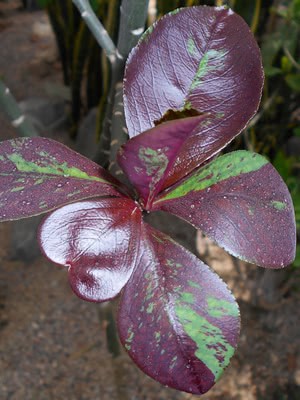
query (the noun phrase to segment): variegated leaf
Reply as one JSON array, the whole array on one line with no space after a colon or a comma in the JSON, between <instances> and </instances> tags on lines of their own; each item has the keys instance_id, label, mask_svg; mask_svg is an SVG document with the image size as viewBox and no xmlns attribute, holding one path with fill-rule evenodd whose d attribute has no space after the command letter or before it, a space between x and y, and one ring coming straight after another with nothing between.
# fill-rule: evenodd
<instances>
[{"instance_id":1,"label":"variegated leaf","mask_svg":"<svg viewBox=\"0 0 300 400\"><path fill-rule=\"evenodd\" d=\"M21 138L9 140L0 143L0 221L19 219L41 214L68 203L96 196L107 196L124 197L120 190L124 189L119 182L98 165L60 143L50 139L35 137L37 138Z\"/></svg>"},{"instance_id":2,"label":"variegated leaf","mask_svg":"<svg viewBox=\"0 0 300 400\"><path fill-rule=\"evenodd\" d=\"M279 268L291 263L295 256L296 236L295 219L292 201L287 187L273 166L263 157L255 153L244 151L237 151L220 157L201 168L174 187L162 193L159 199L154 204L154 208L170 212L184 219L202 231L227 251L237 257L264 267Z\"/></svg>"},{"instance_id":3,"label":"variegated leaf","mask_svg":"<svg viewBox=\"0 0 300 400\"><path fill-rule=\"evenodd\" d=\"M143 203L145 209L150 210L152 202L155 197L163 185L168 173L172 167L181 148L184 143L193 133L194 129L198 129L200 125L204 125L208 115L203 116L191 117L163 123L155 128L149 130L129 140L120 150L118 156L118 163L125 172L134 186L138 191Z\"/></svg>"},{"instance_id":4,"label":"variegated leaf","mask_svg":"<svg viewBox=\"0 0 300 400\"><path fill-rule=\"evenodd\" d=\"M207 112L211 114L206 126L196 130L184 145L168 178L165 183L165 187L174 183L218 152L242 130L257 111L263 84L263 70L259 49L249 28L242 18L226 7L213 7L201 6L178 9L166 15L149 28L128 57L124 83L124 103L127 126L131 137L151 128L158 123L181 113L182 117Z\"/></svg>"},{"instance_id":5,"label":"variegated leaf","mask_svg":"<svg viewBox=\"0 0 300 400\"><path fill-rule=\"evenodd\" d=\"M140 251L137 266L130 280L124 289L120 305L118 324L121 341L134 361L144 372L163 384L176 389L196 394L202 394L209 390L220 377L234 352L239 334L239 310L234 298L222 280L202 262L167 236L145 224L143 228L143 241Z\"/></svg>"}]
</instances>

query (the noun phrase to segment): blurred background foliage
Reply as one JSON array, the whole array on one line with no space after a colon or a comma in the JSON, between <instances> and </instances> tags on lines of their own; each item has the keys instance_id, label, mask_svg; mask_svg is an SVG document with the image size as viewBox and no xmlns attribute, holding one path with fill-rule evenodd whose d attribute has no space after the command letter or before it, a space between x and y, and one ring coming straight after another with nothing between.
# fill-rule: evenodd
<instances>
[{"instance_id":1,"label":"blurred background foliage","mask_svg":"<svg viewBox=\"0 0 300 400\"><path fill-rule=\"evenodd\" d=\"M38 4L46 9L53 30L55 35L63 71L63 76L64 84L70 87L71 93L71 135L76 136L79 121L82 115L95 106L99 107L98 117L99 116L97 132L96 134L100 135L101 127L105 112L106 102L109 90L110 74L110 66L103 52L92 35L73 4L71 0L59 1L61 0L37 0ZM93 9L115 43L116 43L118 35L120 0L92 0L90 3Z\"/></svg>"},{"instance_id":2,"label":"blurred background foliage","mask_svg":"<svg viewBox=\"0 0 300 400\"><path fill-rule=\"evenodd\" d=\"M220 0L210 1L188 0L158 0L150 1L148 25L166 13L178 7L200 5L227 5L243 17L253 32L261 49L265 74L265 82L261 105L259 111L243 134L231 144L230 150L244 148L261 153L269 158L286 182L292 195L295 207L298 233L300 232L300 42L300 0ZM71 135L75 137L80 119L91 108L98 106L97 129L96 135L100 137L107 99L111 72L109 63L72 4L72 0L37 0L40 6L46 9L55 35L63 70L64 85L71 87ZM90 0L92 7L116 44L118 34L120 0ZM300 268L300 246L298 243L297 254L294 266Z\"/></svg>"}]
</instances>

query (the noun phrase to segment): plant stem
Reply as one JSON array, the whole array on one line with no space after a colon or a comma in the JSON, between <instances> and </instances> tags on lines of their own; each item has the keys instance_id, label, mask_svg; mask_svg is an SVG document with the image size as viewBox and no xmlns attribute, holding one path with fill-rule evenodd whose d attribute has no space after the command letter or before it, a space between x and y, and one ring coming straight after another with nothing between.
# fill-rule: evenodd
<instances>
[{"instance_id":1,"label":"plant stem","mask_svg":"<svg viewBox=\"0 0 300 400\"><path fill-rule=\"evenodd\" d=\"M285 45L283 49L286 56L294 67L299 71L300 71L300 65L293 57L289 50Z\"/></svg>"},{"instance_id":2,"label":"plant stem","mask_svg":"<svg viewBox=\"0 0 300 400\"><path fill-rule=\"evenodd\" d=\"M47 6L47 10L50 22L53 30L55 34L56 41L59 52L62 65L63 69L64 85L68 86L70 82L69 66L69 62L67 50L67 44L65 39L64 28L64 21L61 15L61 12L56 1L52 0Z\"/></svg>"},{"instance_id":3,"label":"plant stem","mask_svg":"<svg viewBox=\"0 0 300 400\"><path fill-rule=\"evenodd\" d=\"M126 127L125 119L124 115L123 94L123 86L120 81L116 86L115 100L114 103L112 123L112 130L110 148L109 160L110 162L109 167L109 171L120 179L120 175L122 175L122 172L118 166L116 160L117 153L121 145L125 143L127 139L128 135Z\"/></svg>"},{"instance_id":4,"label":"plant stem","mask_svg":"<svg viewBox=\"0 0 300 400\"><path fill-rule=\"evenodd\" d=\"M107 302L100 304L98 311L98 315L100 322L105 330L107 344L107 348L114 359L120 355L120 347L117 332L114 314L115 315L114 302L110 301L112 302Z\"/></svg>"},{"instance_id":5,"label":"plant stem","mask_svg":"<svg viewBox=\"0 0 300 400\"><path fill-rule=\"evenodd\" d=\"M115 382L116 394L116 398L120 400L129 400L129 396L128 391L126 377L126 365L122 362L122 358L118 356L122 355L115 319L115 315L118 304L119 303L115 300L107 302L100 304L98 311L98 315L100 323L105 330L107 345L107 349L112 357L113 358L112 362L113 376Z\"/></svg>"},{"instance_id":6,"label":"plant stem","mask_svg":"<svg viewBox=\"0 0 300 400\"><path fill-rule=\"evenodd\" d=\"M99 146L99 151L96 157L96 161L105 166L109 162L110 147L111 143L116 141L121 144L123 143L126 138L122 124L119 124L117 128L112 131L112 124L114 104L115 102L116 86L123 78L125 63L127 57L131 49L138 41L144 30L147 14L149 0L140 0L138 3L133 0L122 0L120 11L120 24L116 54L116 61L112 66L112 75L108 100Z\"/></svg>"},{"instance_id":7,"label":"plant stem","mask_svg":"<svg viewBox=\"0 0 300 400\"><path fill-rule=\"evenodd\" d=\"M87 60L88 51L90 46L90 43L92 38L85 23L82 20L77 33L73 35L74 40L72 59L72 77L71 81L72 101L72 112L71 110L72 119L71 136L75 136L77 132L78 126L78 122L80 118L82 101L81 100L81 84L82 84L84 68Z\"/></svg>"},{"instance_id":8,"label":"plant stem","mask_svg":"<svg viewBox=\"0 0 300 400\"><path fill-rule=\"evenodd\" d=\"M265 113L267 111L268 111L271 106L274 102L278 94L278 90L275 90L272 95L273 96L268 97L267 100L262 103L261 111L255 115L255 116L250 122L248 125L247 129L249 129L255 126Z\"/></svg>"},{"instance_id":9,"label":"plant stem","mask_svg":"<svg viewBox=\"0 0 300 400\"><path fill-rule=\"evenodd\" d=\"M255 7L254 14L252 19L251 28L252 33L255 34L259 21L261 5L261 0L256 0L255 3Z\"/></svg>"},{"instance_id":10,"label":"plant stem","mask_svg":"<svg viewBox=\"0 0 300 400\"><path fill-rule=\"evenodd\" d=\"M97 141L100 139L106 110L107 103L107 99L109 94L111 77L111 68L106 58L103 54L101 57L102 75L102 94L98 106L96 126L96 135ZM107 13L107 17L102 19L105 21L105 26L110 36L116 41L119 25L119 14L120 0L110 0L109 3Z\"/></svg>"},{"instance_id":11,"label":"plant stem","mask_svg":"<svg viewBox=\"0 0 300 400\"><path fill-rule=\"evenodd\" d=\"M120 26L118 38L118 48L117 53L122 73L118 77L115 86L114 103L112 119L111 139L110 144L110 163L115 162L116 154L119 147L126 141L128 137L126 127L124 115L124 110L122 100L122 91L123 85L119 83L123 76L125 61L131 50L137 43L145 28L145 24L147 17L148 6L149 0L139 1L139 6L138 8L133 0L123 0L120 11ZM114 172L114 168L111 168L111 172Z\"/></svg>"},{"instance_id":12,"label":"plant stem","mask_svg":"<svg viewBox=\"0 0 300 400\"><path fill-rule=\"evenodd\" d=\"M85 21L98 43L105 52L112 65L115 64L116 58L116 54L117 50L113 42L108 33L97 17L92 8L88 0L73 0L74 5L77 7L82 17Z\"/></svg>"},{"instance_id":13,"label":"plant stem","mask_svg":"<svg viewBox=\"0 0 300 400\"><path fill-rule=\"evenodd\" d=\"M28 136L30 137L39 136L36 130L27 119L20 109L18 104L13 96L10 91L8 87L6 87L4 83L0 80L0 108L3 109L11 121L12 126L17 129L17 130L21 136Z\"/></svg>"}]
</instances>

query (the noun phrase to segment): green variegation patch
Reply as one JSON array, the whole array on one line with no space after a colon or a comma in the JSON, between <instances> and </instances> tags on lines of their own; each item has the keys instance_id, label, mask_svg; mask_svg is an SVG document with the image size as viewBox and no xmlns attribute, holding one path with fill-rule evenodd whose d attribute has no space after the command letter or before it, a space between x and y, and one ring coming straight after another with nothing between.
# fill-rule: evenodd
<instances>
[{"instance_id":1,"label":"green variegation patch","mask_svg":"<svg viewBox=\"0 0 300 400\"><path fill-rule=\"evenodd\" d=\"M34 173L42 175L53 175L66 177L70 177L95 181L101 182L105 183L106 181L98 177L94 176L90 176L86 173L79 169L75 167L70 167L66 162L62 163L58 163L53 161L53 157L49 160L43 160L36 162L32 162L24 159L21 154L13 153L6 156L16 167L18 171L26 173ZM34 184L42 183L42 179L38 179ZM45 157L45 154L42 155Z\"/></svg>"},{"instance_id":2,"label":"green variegation patch","mask_svg":"<svg viewBox=\"0 0 300 400\"><path fill-rule=\"evenodd\" d=\"M86 199L91 197L108 196L121 197L119 183L98 165L63 145L50 139L37 137L33 139L26 137L3 141L0 147L0 200L6 200L0 208L0 220L12 220L34 216L49 211L73 201Z\"/></svg>"},{"instance_id":3,"label":"green variegation patch","mask_svg":"<svg viewBox=\"0 0 300 400\"><path fill-rule=\"evenodd\" d=\"M271 204L273 208L274 207L277 210L281 211L287 208L287 204L285 202L273 200L272 202L271 200Z\"/></svg>"},{"instance_id":4,"label":"green variegation patch","mask_svg":"<svg viewBox=\"0 0 300 400\"><path fill-rule=\"evenodd\" d=\"M187 42L187 48L188 52L190 55L194 55L196 51L196 46L195 42L193 38L189 38Z\"/></svg>"},{"instance_id":5,"label":"green variegation patch","mask_svg":"<svg viewBox=\"0 0 300 400\"><path fill-rule=\"evenodd\" d=\"M197 70L193 80L190 86L189 92L193 91L196 88L202 83L203 79L208 73L216 70L220 70L224 68L225 61L224 58L226 54L226 50L214 50L212 49L205 52L200 62Z\"/></svg>"},{"instance_id":6,"label":"green variegation patch","mask_svg":"<svg viewBox=\"0 0 300 400\"><path fill-rule=\"evenodd\" d=\"M239 311L235 303L213 297L211 297L211 296L207 298L207 311L209 315L215 318L221 318L225 316L239 317Z\"/></svg>"},{"instance_id":7,"label":"green variegation patch","mask_svg":"<svg viewBox=\"0 0 300 400\"><path fill-rule=\"evenodd\" d=\"M163 174L168 164L168 157L164 154L165 148L159 151L148 147L141 147L139 150L139 158L143 164L146 170L147 175L150 176L155 175L154 181L159 180Z\"/></svg>"},{"instance_id":8,"label":"green variegation patch","mask_svg":"<svg viewBox=\"0 0 300 400\"><path fill-rule=\"evenodd\" d=\"M174 189L167 190L156 203L167 200L183 197L193 191L200 191L208 188L220 182L230 178L253 172L258 170L269 162L262 156L258 154L242 150L234 152L221 156L204 167L199 169L198 171L186 179Z\"/></svg>"},{"instance_id":9,"label":"green variegation patch","mask_svg":"<svg viewBox=\"0 0 300 400\"><path fill-rule=\"evenodd\" d=\"M210 323L202 316L195 312L192 308L185 305L176 305L175 312L184 330L197 345L197 349L194 355L200 360L211 370L215 377L215 381L219 379L223 372L225 367L229 364L230 359L234 353L234 348L227 342L221 329Z\"/></svg>"}]
</instances>

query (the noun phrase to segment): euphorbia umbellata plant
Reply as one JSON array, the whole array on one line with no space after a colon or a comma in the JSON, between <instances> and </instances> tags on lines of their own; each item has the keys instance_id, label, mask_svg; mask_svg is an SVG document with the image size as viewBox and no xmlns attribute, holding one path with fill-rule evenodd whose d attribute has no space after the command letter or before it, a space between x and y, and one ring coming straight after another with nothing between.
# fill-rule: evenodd
<instances>
[{"instance_id":1,"label":"euphorbia umbellata plant","mask_svg":"<svg viewBox=\"0 0 300 400\"><path fill-rule=\"evenodd\" d=\"M118 328L121 341L136 364L146 373L163 384L191 393L202 394L210 389L228 364L237 344L240 323L238 306L233 296L221 279L196 257L169 237L142 221L145 213L162 210L178 216L196 227L235 257L267 268L280 268L292 262L295 254L295 226L292 202L286 186L272 165L260 155L247 151L238 151L222 155L217 155L245 127L256 111L260 100L263 81L263 72L259 50L246 23L228 8L193 7L174 11L161 19L145 33L128 58L124 82L124 100L126 120L130 139L119 151L118 162L133 186L126 187L99 166L61 144L46 138L23 138L2 142L0 146L1 186L1 220L11 220L27 217L58 209L49 214L41 224L38 235L42 251L50 260L67 268L71 287L80 298L94 302L106 301L121 294L118 316Z\"/></svg>"}]
</instances>

